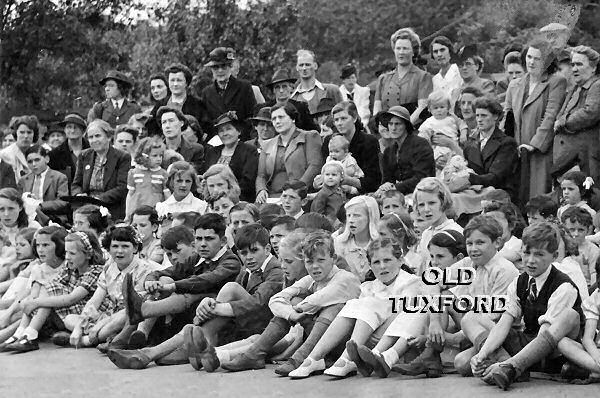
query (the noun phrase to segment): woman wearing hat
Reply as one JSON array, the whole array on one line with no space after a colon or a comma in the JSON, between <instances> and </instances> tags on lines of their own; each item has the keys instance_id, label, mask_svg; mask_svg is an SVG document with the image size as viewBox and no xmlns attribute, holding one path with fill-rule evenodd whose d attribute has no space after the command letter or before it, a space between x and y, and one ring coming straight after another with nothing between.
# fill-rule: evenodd
<instances>
[{"instance_id":1,"label":"woman wearing hat","mask_svg":"<svg viewBox=\"0 0 600 398\"><path fill-rule=\"evenodd\" d=\"M90 147L86 138L84 138L84 133L87 127L87 124L83 117L77 114L68 114L59 125L63 127L66 140L60 145L49 152L49 161L48 166L52 169L61 172L67 176L70 188L75 175L77 160L81 152Z\"/></svg>"},{"instance_id":2,"label":"woman wearing hat","mask_svg":"<svg viewBox=\"0 0 600 398\"><path fill-rule=\"evenodd\" d=\"M342 82L340 89L344 100L353 101L356 105L363 126L367 127L370 116L370 109L369 105L370 97L370 90L357 84L357 72L356 67L352 64L347 64L342 68L340 78Z\"/></svg>"},{"instance_id":3,"label":"woman wearing hat","mask_svg":"<svg viewBox=\"0 0 600 398\"><path fill-rule=\"evenodd\" d=\"M289 103L277 105L271 109L271 119L278 136L264 143L263 150L260 155L259 159L258 174L256 180L256 202L260 204L265 203L268 197L277 197L281 194L283 185L290 180L300 180L308 186L312 186L313 180L320 171L322 164L322 159L320 151L322 143L321 139L316 131L305 131L296 127L296 122L298 115L296 108Z\"/></svg>"},{"instance_id":4,"label":"woman wearing hat","mask_svg":"<svg viewBox=\"0 0 600 398\"><path fill-rule=\"evenodd\" d=\"M17 184L22 177L31 171L30 170L26 160L25 153L28 148L38 141L39 129L39 123L37 117L32 115L16 117L14 123L11 123L15 130L16 142L5 148L0 151L0 158L5 162L11 166L14 172Z\"/></svg>"},{"instance_id":5,"label":"woman wearing hat","mask_svg":"<svg viewBox=\"0 0 600 398\"><path fill-rule=\"evenodd\" d=\"M130 79L122 72L111 70L106 75L99 83L104 87L106 97L105 101L95 103L88 113L88 123L94 120L99 119L108 122L110 126L114 128L118 125L127 123L130 117L137 113L141 112L140 106L136 103L127 99L127 97L133 85Z\"/></svg>"},{"instance_id":6,"label":"woman wearing hat","mask_svg":"<svg viewBox=\"0 0 600 398\"><path fill-rule=\"evenodd\" d=\"M114 220L122 219L125 215L125 201L127 194L127 178L131 163L130 155L112 146L111 141L114 131L107 121L95 120L90 123L87 128L87 136L89 140L90 148L83 151L78 158L76 172L72 187L72 194L92 197L102 201L108 208Z\"/></svg>"},{"instance_id":7,"label":"woman wearing hat","mask_svg":"<svg viewBox=\"0 0 600 398\"><path fill-rule=\"evenodd\" d=\"M251 145L256 148L259 154L260 154L263 143L271 138L275 137L276 133L274 129L273 125L271 121L271 107L263 107L257 112L256 116L250 118L253 124L254 128L256 132L256 137L246 142L247 144Z\"/></svg>"},{"instance_id":8,"label":"woman wearing hat","mask_svg":"<svg viewBox=\"0 0 600 398\"><path fill-rule=\"evenodd\" d=\"M238 181L241 190L240 199L249 202L254 202L255 196L255 187L258 164L258 153L255 147L249 144L240 141L241 132L244 125L238 118L234 111L230 111L218 117L214 126L223 144L213 147L208 145L205 156L204 171L214 164L223 164L230 167Z\"/></svg>"},{"instance_id":9,"label":"woman wearing hat","mask_svg":"<svg viewBox=\"0 0 600 398\"><path fill-rule=\"evenodd\" d=\"M313 120L307 102L299 101L290 98L295 89L297 79L291 76L287 69L277 69L271 78L271 82L267 84L267 87L271 89L275 98L275 102L269 104L272 106L289 102L298 110L298 119L295 125L300 129L308 131L313 130L318 131L319 127Z\"/></svg>"},{"instance_id":10,"label":"woman wearing hat","mask_svg":"<svg viewBox=\"0 0 600 398\"><path fill-rule=\"evenodd\" d=\"M54 123L47 127L46 133L45 131L43 138L45 142L44 146L49 151L59 146L66 141L66 138L63 127L59 125Z\"/></svg>"},{"instance_id":11,"label":"woman wearing hat","mask_svg":"<svg viewBox=\"0 0 600 398\"><path fill-rule=\"evenodd\" d=\"M385 191L396 189L406 195L413 192L417 184L422 178L435 176L435 163L432 146L425 139L415 134L408 110L400 106L394 106L381 115L382 123L387 126L389 134L395 142L385 150L382 160L383 184L379 187L379 191Z\"/></svg>"},{"instance_id":12,"label":"woman wearing hat","mask_svg":"<svg viewBox=\"0 0 600 398\"><path fill-rule=\"evenodd\" d=\"M382 74L377 80L373 111L373 115L396 106L401 106L411 112L410 119L411 123L416 123L422 111L427 108L427 99L433 88L431 75L427 72L418 68L414 63L414 59L419 55L421 43L418 35L412 29L404 28L395 32L391 37L391 45L396 58L397 66L393 71Z\"/></svg>"}]
</instances>

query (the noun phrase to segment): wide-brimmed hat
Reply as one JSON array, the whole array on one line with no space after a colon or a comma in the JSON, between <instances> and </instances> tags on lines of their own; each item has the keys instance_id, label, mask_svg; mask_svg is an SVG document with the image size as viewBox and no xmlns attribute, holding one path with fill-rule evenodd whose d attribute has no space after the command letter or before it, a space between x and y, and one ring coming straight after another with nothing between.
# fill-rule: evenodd
<instances>
[{"instance_id":1,"label":"wide-brimmed hat","mask_svg":"<svg viewBox=\"0 0 600 398\"><path fill-rule=\"evenodd\" d=\"M277 69L271 78L271 82L266 85L267 87L272 88L275 84L283 82L289 82L293 84L298 80L294 77L292 77L287 69Z\"/></svg>"},{"instance_id":2,"label":"wide-brimmed hat","mask_svg":"<svg viewBox=\"0 0 600 398\"><path fill-rule=\"evenodd\" d=\"M340 80L341 79L343 80L349 78L351 75L356 74L356 67L352 64L348 64L341 68Z\"/></svg>"},{"instance_id":3,"label":"wide-brimmed hat","mask_svg":"<svg viewBox=\"0 0 600 398\"><path fill-rule=\"evenodd\" d=\"M113 80L121 83L129 87L133 85L132 81L130 80L128 76L121 72L116 70L111 70L106 73L105 77L104 77L99 81L100 85L104 85L105 84L107 80Z\"/></svg>"},{"instance_id":4,"label":"wide-brimmed hat","mask_svg":"<svg viewBox=\"0 0 600 398\"><path fill-rule=\"evenodd\" d=\"M410 133L415 129L410 119L410 114L408 110L404 107L400 106L393 106L386 111L382 111L378 113L375 117L378 124L382 118L387 117L397 117L405 121L405 125L406 124Z\"/></svg>"},{"instance_id":5,"label":"wide-brimmed hat","mask_svg":"<svg viewBox=\"0 0 600 398\"><path fill-rule=\"evenodd\" d=\"M322 98L319 102L319 103L315 112L310 114L313 117L317 117L324 114L329 114L333 108L336 104L334 100L330 98L326 97L327 98Z\"/></svg>"},{"instance_id":6,"label":"wide-brimmed hat","mask_svg":"<svg viewBox=\"0 0 600 398\"><path fill-rule=\"evenodd\" d=\"M241 123L235 111L229 111L221 115L216 119L214 124L214 128L218 128L220 125L224 125L225 124L230 123L236 126Z\"/></svg>"},{"instance_id":7,"label":"wide-brimmed hat","mask_svg":"<svg viewBox=\"0 0 600 398\"><path fill-rule=\"evenodd\" d=\"M232 48L221 47L217 47L209 53L209 62L204 65L210 67L221 65L228 65L232 64L235 59L235 53Z\"/></svg>"},{"instance_id":8,"label":"wide-brimmed hat","mask_svg":"<svg viewBox=\"0 0 600 398\"><path fill-rule=\"evenodd\" d=\"M555 22L546 25L541 28L540 27L540 32L544 33L553 32L567 32L570 30L569 27L563 24Z\"/></svg>"},{"instance_id":9,"label":"wide-brimmed hat","mask_svg":"<svg viewBox=\"0 0 600 398\"><path fill-rule=\"evenodd\" d=\"M261 122L259 121L271 123L271 108L269 107L263 107L257 112L256 116L249 118L249 120L256 122Z\"/></svg>"},{"instance_id":10,"label":"wide-brimmed hat","mask_svg":"<svg viewBox=\"0 0 600 398\"><path fill-rule=\"evenodd\" d=\"M87 127L87 123L83 117L77 114L67 114L64 119L63 121L57 123L58 126L65 127L67 123L72 123L79 126L85 131Z\"/></svg>"}]
</instances>

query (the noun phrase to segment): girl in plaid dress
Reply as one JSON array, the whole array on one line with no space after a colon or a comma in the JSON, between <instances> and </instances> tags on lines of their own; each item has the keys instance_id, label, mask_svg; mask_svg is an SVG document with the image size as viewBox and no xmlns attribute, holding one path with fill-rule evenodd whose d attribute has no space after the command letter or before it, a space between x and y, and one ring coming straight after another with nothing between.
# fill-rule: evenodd
<instances>
[{"instance_id":1,"label":"girl in plaid dress","mask_svg":"<svg viewBox=\"0 0 600 398\"><path fill-rule=\"evenodd\" d=\"M132 226L114 227L108 231L102 242L103 247L109 251L111 257L102 271L97 283L98 287L91 299L87 303L81 315L77 329L81 339L81 346L94 346L117 334L125 326L126 317L123 300L122 285L126 274L131 272L136 290L140 293L144 292L143 282L148 274L158 269L160 265L152 261L140 258L138 254L143 246L142 240L136 230ZM76 339L72 334L72 340Z\"/></svg>"},{"instance_id":2,"label":"girl in plaid dress","mask_svg":"<svg viewBox=\"0 0 600 398\"><path fill-rule=\"evenodd\" d=\"M12 336L18 340L6 345L7 350L26 352L38 349L38 333L45 324L60 331L73 330L86 302L92 295L96 289L97 281L102 271L102 255L99 244L93 233L83 232L73 232L66 236L64 246L65 264L54 279L43 286L37 298L29 297L21 302L24 314L20 328L25 328L22 336ZM70 334L58 332L53 337L53 341L66 345Z\"/></svg>"}]
</instances>

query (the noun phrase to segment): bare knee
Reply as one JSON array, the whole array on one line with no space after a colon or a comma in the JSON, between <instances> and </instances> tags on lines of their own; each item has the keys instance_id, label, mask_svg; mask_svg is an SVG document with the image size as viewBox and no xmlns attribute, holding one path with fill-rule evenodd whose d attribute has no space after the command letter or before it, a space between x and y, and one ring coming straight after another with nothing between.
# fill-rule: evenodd
<instances>
[{"instance_id":1,"label":"bare knee","mask_svg":"<svg viewBox=\"0 0 600 398\"><path fill-rule=\"evenodd\" d=\"M466 351L457 354L454 360L454 366L458 373L464 377L472 376L472 372L470 363L471 359L471 355Z\"/></svg>"},{"instance_id":2,"label":"bare knee","mask_svg":"<svg viewBox=\"0 0 600 398\"><path fill-rule=\"evenodd\" d=\"M333 304L335 305L328 306L321 310L318 316L319 318L323 318L328 320L331 321L334 319L344 306L344 304Z\"/></svg>"},{"instance_id":3,"label":"bare knee","mask_svg":"<svg viewBox=\"0 0 600 398\"><path fill-rule=\"evenodd\" d=\"M221 288L218 294L216 299L221 302L226 302L234 300L238 298L240 290L244 290L245 291L241 285L235 282L228 282Z\"/></svg>"}]
</instances>

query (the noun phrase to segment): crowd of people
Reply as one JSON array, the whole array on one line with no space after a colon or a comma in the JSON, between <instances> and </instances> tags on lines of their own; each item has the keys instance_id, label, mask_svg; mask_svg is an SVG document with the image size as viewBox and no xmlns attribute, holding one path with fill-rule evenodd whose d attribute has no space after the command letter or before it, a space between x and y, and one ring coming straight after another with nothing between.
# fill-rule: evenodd
<instances>
[{"instance_id":1,"label":"crowd of people","mask_svg":"<svg viewBox=\"0 0 600 398\"><path fill-rule=\"evenodd\" d=\"M275 102L266 102L260 88L238 77L239 62L233 49L219 46L210 53L207 65L214 77L197 98L189 90L194 75L186 65L174 64L147 79L154 105L146 111L128 97L133 83L125 73L110 70L100 81L107 98L93 105L86 116L71 112L59 123L42 126L34 115L15 117L5 133L0 158L0 351L35 351L44 337L61 346L95 347L119 368L143 369L153 362L159 365L189 364L198 371L242 371L276 363L275 374L301 379L322 373L339 379L354 375L386 377L393 371L408 375L443 376L442 353L454 351L454 370L505 389L537 370L587 382L600 381L600 294L597 278L600 268L600 203L594 181L600 181L600 54L588 46L566 47L567 27L550 23L527 45L512 43L504 53L505 78L497 82L481 77L484 62L474 44L455 52L452 40L440 35L429 42L429 53L440 71L433 76L418 64L422 42L412 28L399 29L389 39L397 65L377 78L374 93L357 83L357 70L351 63L340 70L341 87L316 80L317 61L310 49L297 51L296 77L286 69L275 70L268 86ZM389 299L428 295L507 296L507 305L503 313L458 312L453 305L432 313L395 312ZM476 270L469 285L453 285L451 277L428 286L421 276L432 266L454 276L467 266Z\"/></svg>"}]
</instances>

